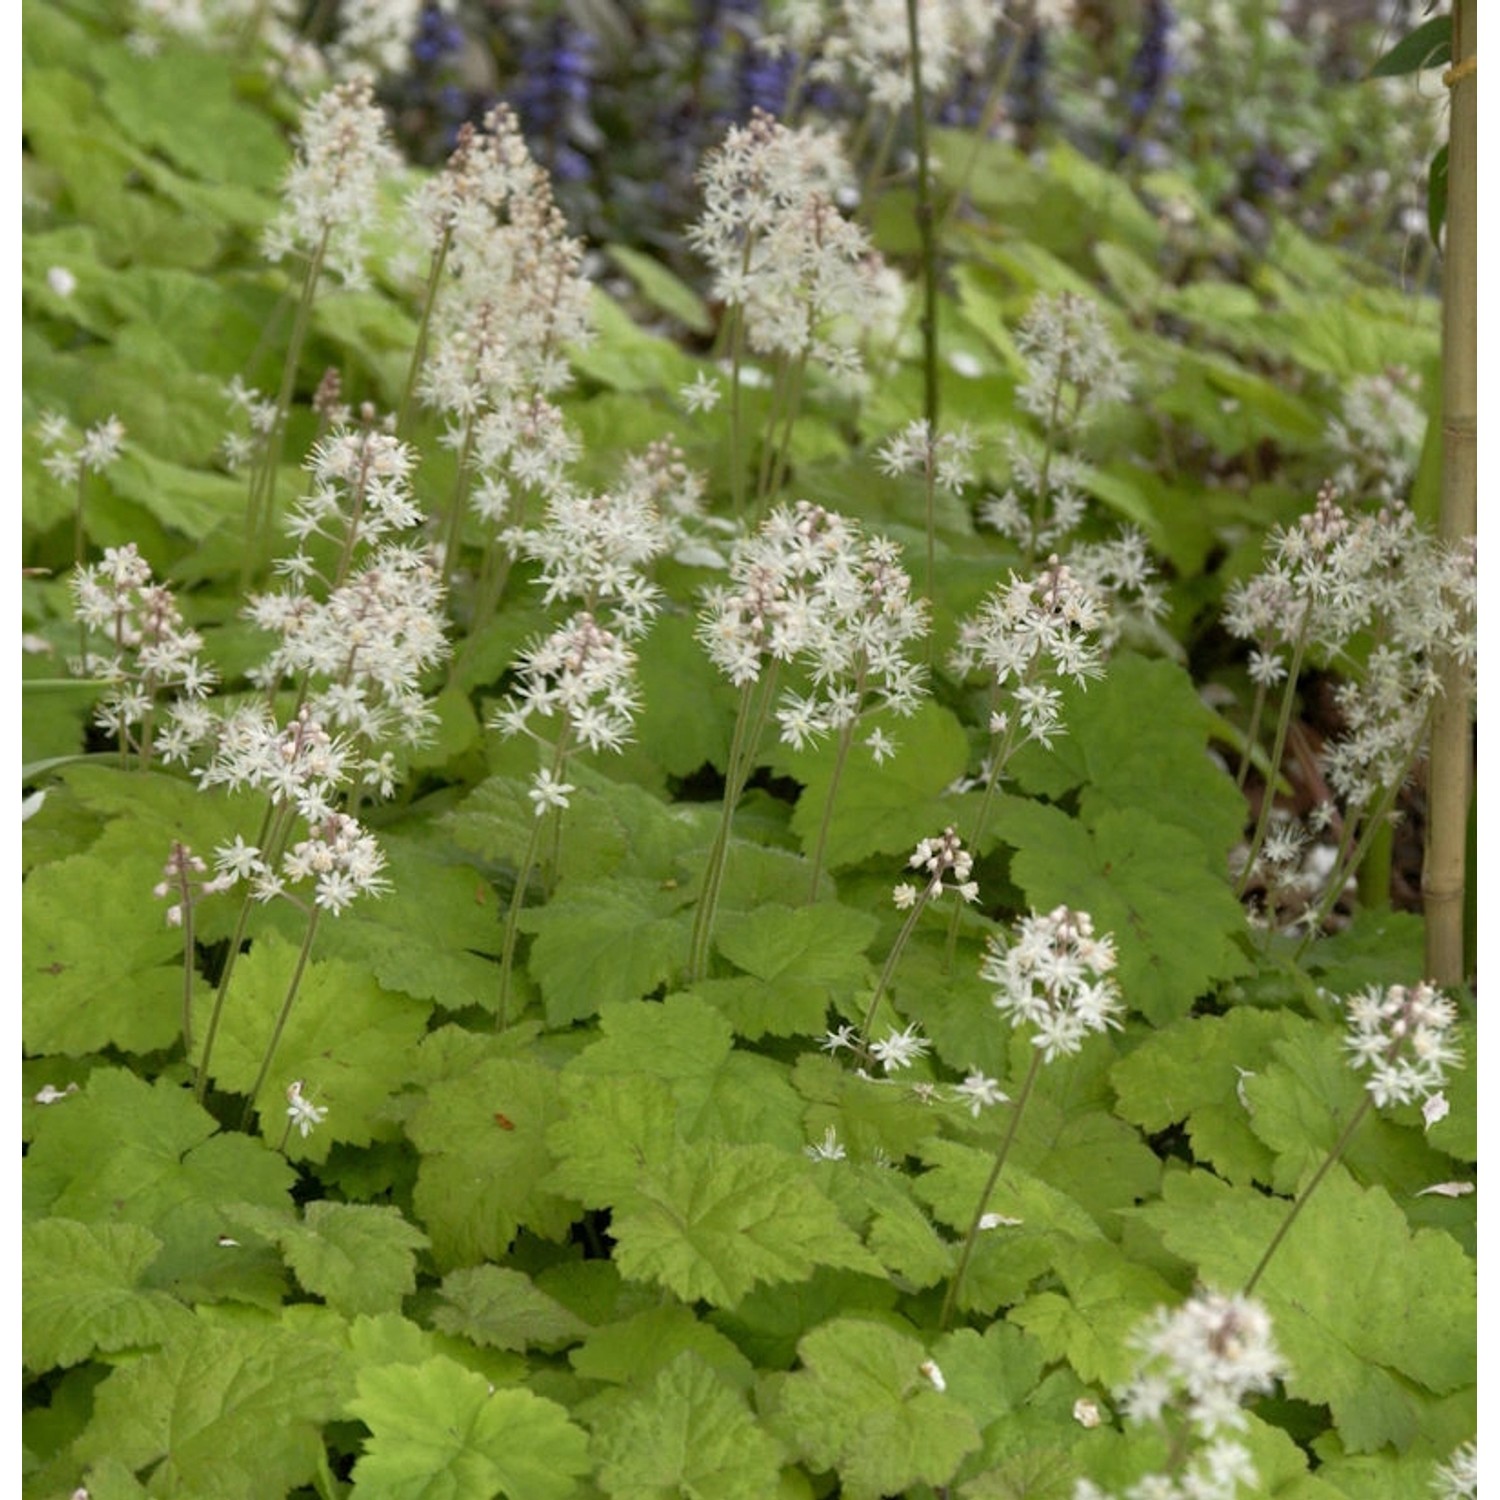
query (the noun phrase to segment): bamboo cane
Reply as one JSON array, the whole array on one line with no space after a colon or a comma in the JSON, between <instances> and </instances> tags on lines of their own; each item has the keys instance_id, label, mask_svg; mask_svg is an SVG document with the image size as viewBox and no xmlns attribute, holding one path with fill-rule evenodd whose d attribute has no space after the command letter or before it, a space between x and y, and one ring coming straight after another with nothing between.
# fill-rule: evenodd
<instances>
[{"instance_id":1,"label":"bamboo cane","mask_svg":"<svg viewBox=\"0 0 1500 1500\"><path fill-rule=\"evenodd\" d=\"M1452 64L1445 76L1451 100L1443 286L1442 473L1439 533L1449 545L1475 534L1477 521L1477 324L1477 185L1476 0L1454 0ZM1426 929L1426 976L1442 986L1460 983L1467 977L1464 937L1467 819L1473 779L1470 701L1462 672L1454 666L1444 673L1444 691L1434 718L1429 773L1430 796L1422 884Z\"/></svg>"}]
</instances>

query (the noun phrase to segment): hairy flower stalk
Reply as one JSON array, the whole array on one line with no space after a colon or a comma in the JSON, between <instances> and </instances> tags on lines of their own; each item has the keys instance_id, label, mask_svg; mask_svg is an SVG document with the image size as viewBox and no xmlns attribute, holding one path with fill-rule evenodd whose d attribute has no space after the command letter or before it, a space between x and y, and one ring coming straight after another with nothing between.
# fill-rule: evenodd
<instances>
[{"instance_id":1,"label":"hairy flower stalk","mask_svg":"<svg viewBox=\"0 0 1500 1500\"><path fill-rule=\"evenodd\" d=\"M82 569L86 553L85 513L88 477L103 472L117 461L124 447L125 426L113 415L89 428L76 443L71 441L67 421L59 412L44 414L37 432L47 452L41 464L58 482L75 486L74 529L74 567Z\"/></svg>"},{"instance_id":2,"label":"hairy flower stalk","mask_svg":"<svg viewBox=\"0 0 1500 1500\"><path fill-rule=\"evenodd\" d=\"M708 859L694 923L689 974L704 978L735 808L757 761L762 734L774 711L783 741L797 748L829 731L842 732L873 706L908 715L918 703L922 672L905 654L906 645L926 631L926 607L910 599L910 582L898 565L896 548L882 538L865 538L855 523L822 507L803 501L774 509L755 534L736 543L730 562L730 584L708 590L697 633L715 665L740 689L740 704L728 761L721 823ZM777 695L778 681L797 668L811 690ZM878 729L865 741L879 758L895 749ZM826 813L813 865L820 871L826 837Z\"/></svg>"},{"instance_id":3,"label":"hairy flower stalk","mask_svg":"<svg viewBox=\"0 0 1500 1500\"><path fill-rule=\"evenodd\" d=\"M959 494L970 477L975 440L967 426L962 425L950 432L940 434L932 421L923 419L911 423L884 444L878 452L878 463L882 472L890 477L915 473L923 482L926 522L926 591L929 601L935 597L935 568L936 492L941 489L950 494Z\"/></svg>"},{"instance_id":4,"label":"hairy flower stalk","mask_svg":"<svg viewBox=\"0 0 1500 1500\"><path fill-rule=\"evenodd\" d=\"M947 1330L958 1307L961 1288L986 1217L989 1201L1001 1175L1043 1063L1079 1051L1088 1035L1121 1026L1117 1018L1123 1007L1117 985L1109 976L1117 961L1113 936L1095 937L1091 916L1061 905L1045 915L1032 914L1020 920L1014 940L1007 944L990 937L980 971L981 977L997 985L992 1004L1011 1025L1031 1027L1033 1051L1027 1074L1012 1109L1010 1121L975 1209L941 1313L939 1327Z\"/></svg>"},{"instance_id":5,"label":"hairy flower stalk","mask_svg":"<svg viewBox=\"0 0 1500 1500\"><path fill-rule=\"evenodd\" d=\"M558 827L575 788L566 781L567 762L575 742L592 751L621 751L630 738L639 701L635 677L636 653L620 635L601 626L590 612L581 611L549 636L523 651L516 664L522 685L493 716L490 724L505 734L536 733L531 727L532 718L559 718L561 722L551 748L550 763L535 774L529 794L535 814L505 920L496 1026L503 1031L509 1020L509 1001L520 916L541 849L543 827L550 814Z\"/></svg>"},{"instance_id":6,"label":"hairy flower stalk","mask_svg":"<svg viewBox=\"0 0 1500 1500\"><path fill-rule=\"evenodd\" d=\"M849 182L849 169L832 138L807 129L790 130L758 110L745 127L731 127L723 143L705 158L699 176L704 192L704 212L688 232L689 241L711 266L715 297L729 310L726 324L730 363L731 467L735 514L745 513L748 470L742 396L747 350L775 360L775 387L762 454L755 502L761 507L783 480L806 367L813 361L848 379L860 370L857 341L880 293L879 262L864 231L846 219L835 205Z\"/></svg>"},{"instance_id":7,"label":"hairy flower stalk","mask_svg":"<svg viewBox=\"0 0 1500 1500\"><path fill-rule=\"evenodd\" d=\"M924 909L946 891L953 891L966 903L977 901L978 887L972 879L972 856L963 847L954 830L949 826L939 838L921 840L908 862L910 868L923 871L925 877L920 887L904 882L894 887L893 900L898 910L906 911L907 915L877 980L860 1032L866 1040L872 1036L879 1007L906 946ZM880 1043L871 1044L867 1040L857 1048L862 1065L868 1066L871 1058L880 1056Z\"/></svg>"},{"instance_id":8,"label":"hairy flower stalk","mask_svg":"<svg viewBox=\"0 0 1500 1500\"><path fill-rule=\"evenodd\" d=\"M1411 986L1369 987L1343 1001L1349 1023L1345 1043L1350 1055L1350 1066L1357 1071L1368 1070L1364 1097L1345 1125L1333 1147L1289 1207L1288 1212L1246 1282L1243 1295L1250 1296L1311 1195L1341 1157L1366 1115L1373 1109L1422 1101L1424 1112L1441 1094L1449 1068L1462 1064L1462 1053L1449 1035L1457 1019L1456 1005L1429 982Z\"/></svg>"},{"instance_id":9,"label":"hairy flower stalk","mask_svg":"<svg viewBox=\"0 0 1500 1500\"><path fill-rule=\"evenodd\" d=\"M1337 666L1345 675L1335 694L1344 728L1325 751L1323 772L1343 812L1338 852L1324 895L1302 918L1308 924L1304 945L1318 932L1349 879L1387 823L1408 773L1423 750L1446 670L1461 684L1471 682L1474 657L1475 579L1473 546L1443 548L1418 527L1406 507L1388 503L1376 512L1350 513L1330 485L1324 487L1313 510L1293 527L1271 533L1270 558L1260 574L1229 591L1225 623L1232 634L1255 643L1249 659L1257 706L1263 704L1272 685L1282 684L1269 776L1275 777L1287 740L1300 672L1308 660ZM1275 789L1268 784L1239 878L1241 895L1266 868ZM1252 713L1250 736L1258 730L1258 713Z\"/></svg>"},{"instance_id":10,"label":"hairy flower stalk","mask_svg":"<svg viewBox=\"0 0 1500 1500\"><path fill-rule=\"evenodd\" d=\"M175 840L163 869L163 880L152 891L157 898L175 898L165 914L168 925L182 928L184 950L182 1016L182 1035L185 1054L190 1057L193 1049L192 1006L196 962L194 928L194 912L197 901L226 887L220 879L199 879L207 872L207 865L187 846Z\"/></svg>"},{"instance_id":11,"label":"hairy flower stalk","mask_svg":"<svg viewBox=\"0 0 1500 1500\"><path fill-rule=\"evenodd\" d=\"M531 157L513 112L502 104L489 112L480 131L464 133L445 171L413 195L408 210L430 258L418 348L414 352L403 409L414 395L443 415L447 430L443 441L459 453L453 494L442 524L444 578L453 577L465 517L471 506L489 530L483 577L470 637L492 613L505 577L497 569L499 523L522 524L521 508L530 489L550 498L577 449L547 397L568 385L572 374L564 350L591 337L590 285L582 273L583 245L569 235L546 173Z\"/></svg>"},{"instance_id":12,"label":"hairy flower stalk","mask_svg":"<svg viewBox=\"0 0 1500 1500\"><path fill-rule=\"evenodd\" d=\"M1176 1310L1160 1308L1131 1339L1141 1358L1134 1378L1116 1394L1120 1409L1131 1425L1156 1424L1168 1442L1166 1468L1132 1485L1123 1498L1152 1496L1165 1500L1235 1500L1243 1494L1258 1494L1260 1480L1250 1451L1228 1434L1245 1429L1244 1401L1271 1392L1285 1371L1265 1308L1246 1294L1231 1296L1202 1289ZM1076 1482L1072 1500L1111 1500L1109 1493L1088 1479Z\"/></svg>"},{"instance_id":13,"label":"hairy flower stalk","mask_svg":"<svg viewBox=\"0 0 1500 1500\"><path fill-rule=\"evenodd\" d=\"M497 1028L506 1028L520 915L541 850L544 825L550 823L554 845L546 885L556 883L562 819L573 787L567 783L567 765L575 745L592 752L622 751L631 738L640 702L633 642L646 634L660 607L660 591L646 574L674 544L697 499L691 475L675 460L656 465L638 460L627 461L620 485L600 495L561 488L548 503L545 523L531 531L516 529L508 540L515 551L538 563L537 581L547 605L573 600L582 606L561 626L523 651L514 666L521 684L492 715L491 725L507 735L527 733L547 751L549 742L533 728L533 720L556 719L559 724L546 765L535 774L529 794L536 814L508 909L503 940ZM657 448L652 456L668 460L668 449Z\"/></svg>"},{"instance_id":14,"label":"hairy flower stalk","mask_svg":"<svg viewBox=\"0 0 1500 1500\"><path fill-rule=\"evenodd\" d=\"M1035 579L1025 580L1011 572L1006 583L992 591L975 614L960 621L951 666L958 678L981 676L989 682L988 728L993 742L982 773L983 794L966 842L977 852L986 833L994 796L1015 751L1024 743L1035 742L1046 748L1064 732L1060 684L1066 678L1083 687L1104 674L1101 640L1107 625L1107 610L1101 593L1053 555ZM960 913L955 911L948 935L946 963L951 966L956 950Z\"/></svg>"},{"instance_id":15,"label":"hairy flower stalk","mask_svg":"<svg viewBox=\"0 0 1500 1500\"><path fill-rule=\"evenodd\" d=\"M398 165L398 157L388 140L384 115L375 103L369 78L361 77L327 90L308 106L302 117L298 156L287 176L284 206L265 234L265 254L273 264L296 252L306 256L306 267L275 405L275 418L251 479L243 570L246 581L271 549L278 469L303 346L319 282L325 268L356 288L364 283L363 241L377 213L380 178Z\"/></svg>"},{"instance_id":16,"label":"hairy flower stalk","mask_svg":"<svg viewBox=\"0 0 1500 1500\"><path fill-rule=\"evenodd\" d=\"M172 591L152 580L152 570L133 543L108 549L99 564L77 570L71 580L75 612L84 641L83 655L73 665L75 675L92 678L108 686L95 711L94 724L116 738L122 765L133 755L141 769L149 768L157 749L156 733L163 699L172 694L169 714L197 713L218 679L214 669L200 660L202 636L187 627ZM87 649L90 635L103 636L106 644L97 652Z\"/></svg>"}]
</instances>

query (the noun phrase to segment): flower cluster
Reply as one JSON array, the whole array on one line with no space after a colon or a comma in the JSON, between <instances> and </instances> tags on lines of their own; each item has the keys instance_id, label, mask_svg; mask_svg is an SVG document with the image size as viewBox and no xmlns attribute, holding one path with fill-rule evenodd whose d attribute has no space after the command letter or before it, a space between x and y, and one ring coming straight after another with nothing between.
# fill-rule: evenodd
<instances>
[{"instance_id":1,"label":"flower cluster","mask_svg":"<svg viewBox=\"0 0 1500 1500\"><path fill-rule=\"evenodd\" d=\"M589 612L579 612L545 638L521 651L514 666L522 684L493 715L491 725L505 734L531 733L531 718L563 717L569 738L594 751L620 751L630 739L639 702L635 673L636 654L621 636L601 626ZM538 791L551 787L536 807L539 814L549 805L565 805L566 789L551 781L537 784Z\"/></svg>"},{"instance_id":2,"label":"flower cluster","mask_svg":"<svg viewBox=\"0 0 1500 1500\"><path fill-rule=\"evenodd\" d=\"M289 888L313 882L313 905L337 916L361 895L379 896L390 887L381 874L387 860L376 839L354 817L332 810L308 821L306 837L291 844L278 859L268 858L260 848L245 843L241 837L215 850L218 889L226 889L242 880L249 883L254 899L263 902L292 894Z\"/></svg>"},{"instance_id":3,"label":"flower cluster","mask_svg":"<svg viewBox=\"0 0 1500 1500\"><path fill-rule=\"evenodd\" d=\"M1234 1500L1243 1493L1258 1493L1259 1476L1248 1448L1222 1433L1242 1430L1247 1425L1242 1405L1246 1398L1271 1391L1285 1369L1273 1342L1271 1322L1262 1305L1251 1299L1202 1290L1177 1310L1159 1309L1134 1338L1142 1359L1135 1378L1117 1394L1122 1412L1133 1423L1155 1422L1169 1426L1179 1461L1174 1473L1151 1475L1127 1490L1125 1500ZM1075 1486L1073 1500L1111 1500L1107 1491L1084 1479ZM1193 1452L1190 1433L1179 1430L1183 1423L1203 1445Z\"/></svg>"},{"instance_id":4,"label":"flower cluster","mask_svg":"<svg viewBox=\"0 0 1500 1500\"><path fill-rule=\"evenodd\" d=\"M813 606L813 589L822 573L852 560L856 533L853 524L840 515L802 500L791 507L776 507L754 535L735 543L730 562L730 584L708 590L697 633L714 664L738 687L759 680L768 662L790 662L815 639L822 625Z\"/></svg>"},{"instance_id":5,"label":"flower cluster","mask_svg":"<svg viewBox=\"0 0 1500 1500\"><path fill-rule=\"evenodd\" d=\"M927 877L922 891L910 883L900 883L893 890L893 901L898 910L909 910L922 898L928 900L936 899L946 890L953 890L966 902L972 903L978 899L978 885L971 877L974 857L963 846L954 829L948 826L940 837L921 840L908 862L911 868L924 870Z\"/></svg>"},{"instance_id":6,"label":"flower cluster","mask_svg":"<svg viewBox=\"0 0 1500 1500\"><path fill-rule=\"evenodd\" d=\"M1390 501L1398 500L1412 480L1428 421L1419 400L1420 386L1411 371L1398 367L1377 374L1354 377L1344 388L1339 417L1329 422L1328 439L1341 461L1333 481L1342 492Z\"/></svg>"},{"instance_id":7,"label":"flower cluster","mask_svg":"<svg viewBox=\"0 0 1500 1500\"><path fill-rule=\"evenodd\" d=\"M1103 674L1102 651L1095 637L1106 615L1099 593L1053 555L1036 579L1023 579L1014 574L987 597L976 614L961 621L951 665L962 678L981 672L991 683L993 699L989 730L1011 747L1023 736L1046 747L1062 732L1060 679L1069 678L1080 685Z\"/></svg>"},{"instance_id":8,"label":"flower cluster","mask_svg":"<svg viewBox=\"0 0 1500 1500\"><path fill-rule=\"evenodd\" d=\"M924 668L907 653L928 633L928 602L912 598L910 578L900 564L900 548L885 538L854 534L846 553L837 554L811 579L807 596L812 628L799 655L813 684L810 693L784 693L776 714L783 741L797 748L825 733L851 730L868 713L881 707L902 718L914 713L925 693ZM878 763L894 753L896 745L878 728L864 740Z\"/></svg>"},{"instance_id":9,"label":"flower cluster","mask_svg":"<svg viewBox=\"0 0 1500 1500\"><path fill-rule=\"evenodd\" d=\"M384 114L374 102L371 82L363 77L327 89L307 106L302 117L297 157L286 178L283 207L266 231L263 251L275 263L298 250L316 259L354 288L364 284L364 240L378 214L380 180L399 165L399 157L389 142Z\"/></svg>"},{"instance_id":10,"label":"flower cluster","mask_svg":"<svg viewBox=\"0 0 1500 1500\"><path fill-rule=\"evenodd\" d=\"M1474 539L1455 547L1439 544L1400 503L1386 503L1378 511L1350 512L1331 483L1322 488L1313 509L1291 526L1274 530L1268 540L1269 558L1258 575L1229 589L1224 621L1231 634L1251 642L1247 671L1257 690L1249 737L1255 738L1262 706L1272 689L1280 686L1279 746L1301 668L1310 659L1337 666L1343 675L1334 693L1343 727L1325 748L1322 773L1343 809L1346 848L1394 806L1395 796L1423 748L1433 709L1450 667L1470 679L1476 652L1476 576ZM1264 824L1244 861L1244 884L1265 872ZM1306 913L1315 928L1343 884L1343 861L1321 907Z\"/></svg>"},{"instance_id":11,"label":"flower cluster","mask_svg":"<svg viewBox=\"0 0 1500 1500\"><path fill-rule=\"evenodd\" d=\"M671 548L672 530L657 504L658 488L638 466L618 488L598 495L565 488L548 500L544 523L536 529L516 532L511 540L519 552L540 564L538 580L546 604L568 599L581 600L592 611L608 609L612 626L628 639L641 637L660 608L660 592L643 571Z\"/></svg>"},{"instance_id":12,"label":"flower cluster","mask_svg":"<svg viewBox=\"0 0 1500 1500\"><path fill-rule=\"evenodd\" d=\"M202 787L224 786L231 791L246 789L263 791L276 806L288 807L312 822L332 812L350 776L351 748L347 740L329 735L305 705L287 726L280 725L265 705L245 704L220 719L210 717L209 731L215 742L208 764L192 772Z\"/></svg>"},{"instance_id":13,"label":"flower cluster","mask_svg":"<svg viewBox=\"0 0 1500 1500\"><path fill-rule=\"evenodd\" d=\"M1411 986L1370 987L1344 1001L1350 1027L1346 1042L1355 1068L1371 1070L1365 1086L1378 1107L1427 1099L1444 1088L1447 1068L1462 1063L1462 1053L1449 1037L1457 1016L1455 1005L1432 985L1426 982Z\"/></svg>"},{"instance_id":14,"label":"flower cluster","mask_svg":"<svg viewBox=\"0 0 1500 1500\"><path fill-rule=\"evenodd\" d=\"M38 427L38 435L47 453L42 462L44 468L61 483L72 484L83 474L101 472L116 462L122 453L126 432L123 424L114 414L87 429L76 442L71 439L67 420L55 411L44 415Z\"/></svg>"},{"instance_id":15,"label":"flower cluster","mask_svg":"<svg viewBox=\"0 0 1500 1500\"><path fill-rule=\"evenodd\" d=\"M972 461L977 442L971 430L965 425L935 435L926 419L917 419L901 429L883 444L877 454L877 465L886 476L921 475L929 478L936 488L954 494L959 493L972 478Z\"/></svg>"},{"instance_id":16,"label":"flower cluster","mask_svg":"<svg viewBox=\"0 0 1500 1500\"><path fill-rule=\"evenodd\" d=\"M422 378L427 402L462 419L483 407L500 408L506 401L558 390L571 379L564 346L585 342L591 336L591 285L582 273L583 245L569 234L545 171L532 159L513 111L499 104L487 115L480 130L465 127L445 169L409 199L409 212L446 281L435 321L435 356Z\"/></svg>"},{"instance_id":17,"label":"flower cluster","mask_svg":"<svg viewBox=\"0 0 1500 1500\"><path fill-rule=\"evenodd\" d=\"M185 912L201 897L228 889L234 878L219 876L203 879L207 872L207 864L192 852L190 847L175 840L163 868L163 880L152 889L156 899L176 898L166 911L166 922L169 927L183 926Z\"/></svg>"},{"instance_id":18,"label":"flower cluster","mask_svg":"<svg viewBox=\"0 0 1500 1500\"><path fill-rule=\"evenodd\" d=\"M249 676L268 690L289 679L300 683L311 718L333 730L348 730L369 753L362 767L364 781L388 796L392 770L387 743L420 744L435 718L422 686L424 675L446 656L444 591L432 549L398 540L424 520L409 490L414 451L374 424L371 410L360 428L338 428L316 444L307 462L314 486L290 511L284 524L299 543L296 552L278 561L275 570L290 580L286 589L252 596L246 612L253 623L281 639Z\"/></svg>"},{"instance_id":19,"label":"flower cluster","mask_svg":"<svg viewBox=\"0 0 1500 1500\"><path fill-rule=\"evenodd\" d=\"M1438 1500L1476 1500L1478 1493L1478 1476L1477 1443L1472 1441L1461 1445L1453 1452L1447 1462L1438 1466L1433 1476L1432 1489Z\"/></svg>"},{"instance_id":20,"label":"flower cluster","mask_svg":"<svg viewBox=\"0 0 1500 1500\"><path fill-rule=\"evenodd\" d=\"M1104 405L1129 398L1132 371L1119 352L1098 305L1076 293L1037 297L1017 330L1016 344L1026 363L1026 375L1017 393L1020 406L1040 420L1050 435L1064 428L1080 429Z\"/></svg>"},{"instance_id":21,"label":"flower cluster","mask_svg":"<svg viewBox=\"0 0 1500 1500\"><path fill-rule=\"evenodd\" d=\"M714 297L741 312L750 346L759 353L809 357L843 374L859 370L858 341L869 325L873 309L889 300L889 290L866 232L844 217L837 204L851 183L850 170L833 138L806 128L791 130L757 110L747 125L731 127L723 143L706 157L700 172L706 206L687 237L714 271Z\"/></svg>"},{"instance_id":22,"label":"flower cluster","mask_svg":"<svg viewBox=\"0 0 1500 1500\"><path fill-rule=\"evenodd\" d=\"M1113 936L1095 937L1091 915L1061 906L1044 915L1032 914L1020 920L1014 941L1007 943L989 937L980 976L998 987L992 1002L1012 1025L1027 1025L1034 1029L1033 1043L1047 1060L1079 1051L1087 1035L1121 1025L1116 1018L1124 1009L1116 983L1108 976L1117 963Z\"/></svg>"},{"instance_id":23,"label":"flower cluster","mask_svg":"<svg viewBox=\"0 0 1500 1500\"><path fill-rule=\"evenodd\" d=\"M808 681L808 692L786 691L775 711L783 742L799 748L831 731L851 729L865 713L881 707L903 717L915 711L924 691L923 668L907 653L927 631L928 605L912 597L910 579L899 563L899 549L885 538L864 536L855 522L805 501L774 510L756 534L735 543L729 563L731 583L708 590L698 633L715 664L739 687L759 680L767 662L802 664ZM865 741L879 760L894 752L893 743L879 730Z\"/></svg>"},{"instance_id":24,"label":"flower cluster","mask_svg":"<svg viewBox=\"0 0 1500 1500\"><path fill-rule=\"evenodd\" d=\"M1143 1358L1137 1374L1118 1399L1127 1417L1136 1422L1158 1420L1169 1404L1180 1403L1186 1417L1200 1437L1212 1437L1225 1428L1243 1429L1246 1424L1242 1404L1247 1397L1269 1392L1284 1369L1273 1340L1270 1318L1260 1302L1203 1290L1174 1311L1160 1308L1133 1339Z\"/></svg>"},{"instance_id":25,"label":"flower cluster","mask_svg":"<svg viewBox=\"0 0 1500 1500\"><path fill-rule=\"evenodd\" d=\"M166 693L195 705L208 696L217 678L214 669L199 659L203 638L187 626L171 590L152 581L152 570L133 542L118 548L109 548L99 563L77 570L71 577L75 615L87 631L105 637L108 645L100 651L89 650L74 666L80 675L98 678L109 684L95 711L94 722L124 746L151 753L153 721L161 699Z\"/></svg>"},{"instance_id":26,"label":"flower cluster","mask_svg":"<svg viewBox=\"0 0 1500 1500\"><path fill-rule=\"evenodd\" d=\"M786 43L798 52L816 52L808 73L814 80L833 83L845 78L874 106L895 112L907 107L913 98L910 38L905 0L842 0L838 5L805 8L827 18L823 26L814 26L812 15L798 15L788 6ZM983 67L1002 11L987 0L925 0L920 9L922 84L928 99L949 92L958 82L962 71L977 72Z\"/></svg>"}]
</instances>

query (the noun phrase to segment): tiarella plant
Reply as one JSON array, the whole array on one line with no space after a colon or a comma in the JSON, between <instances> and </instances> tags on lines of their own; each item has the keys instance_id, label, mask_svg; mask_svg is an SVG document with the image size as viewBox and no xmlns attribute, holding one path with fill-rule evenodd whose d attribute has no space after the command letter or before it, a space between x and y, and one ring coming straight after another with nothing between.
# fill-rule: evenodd
<instances>
[{"instance_id":1,"label":"tiarella plant","mask_svg":"<svg viewBox=\"0 0 1500 1500\"><path fill-rule=\"evenodd\" d=\"M1452 93L1453 184L1465 178L1466 0L1388 52L1349 7L1283 22L1249 0L995 6L959 0L567 7L166 0L22 5L23 1500L197 1497L903 1500L1358 1500L1477 1492L1476 971L1460 940L1429 967L1426 939L1462 901L1462 754L1475 683L1476 548L1461 524L1430 537L1440 467L1461 488L1465 407L1439 412L1427 177ZM1451 211L1442 258L1451 272L1469 232ZM1382 128L1401 67L1421 78Z\"/></svg>"}]
</instances>

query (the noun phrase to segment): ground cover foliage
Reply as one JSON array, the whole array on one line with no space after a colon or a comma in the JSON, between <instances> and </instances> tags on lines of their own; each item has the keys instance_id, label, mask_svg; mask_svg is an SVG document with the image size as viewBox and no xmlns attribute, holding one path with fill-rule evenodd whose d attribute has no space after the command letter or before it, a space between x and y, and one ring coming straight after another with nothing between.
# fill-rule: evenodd
<instances>
[{"instance_id":1,"label":"ground cover foliage","mask_svg":"<svg viewBox=\"0 0 1500 1500\"><path fill-rule=\"evenodd\" d=\"M1028 9L990 35L961 6L922 6L937 297L927 345L904 8L777 12L714 21L727 63L668 5L625 9L641 58L600 23L594 103L561 73L561 117L482 109L445 174L435 117L438 14L390 54L351 24L303 47L273 5L174 30L172 6L24 4L24 1479L27 1497L492 1497L952 1497L956 1500L1263 1495L1303 1500L1476 1493L1473 993L1426 986L1410 828L1437 671L1472 652L1473 553L1434 542L1438 340L1425 186L1442 134L1418 104L1437 32L1388 64L1410 108L1364 76L1383 48L1367 29L1322 36L1354 80L1320 99L1310 44L1257 7ZM792 125L727 103L779 27L807 66L808 110ZM1214 120L1235 35L1272 108ZM648 130L608 160L648 60L663 80ZM508 18L517 54L587 15ZM1125 80L1111 95L1076 88L1090 57Z\"/></svg>"}]
</instances>

